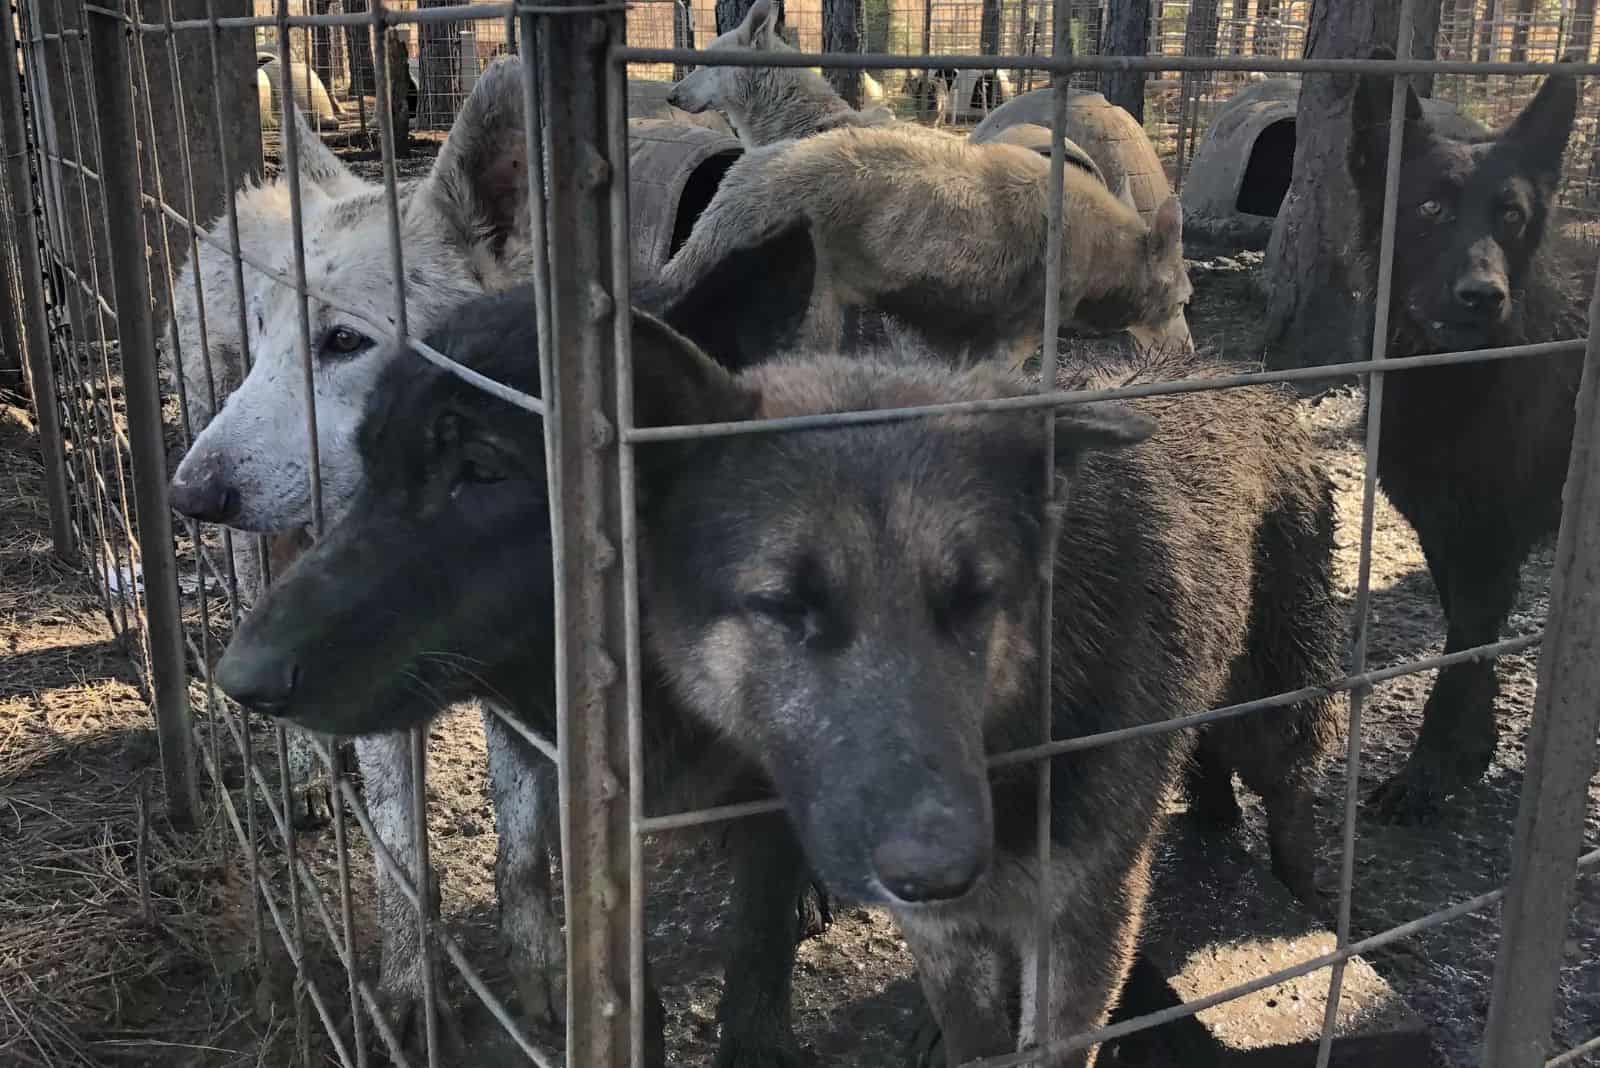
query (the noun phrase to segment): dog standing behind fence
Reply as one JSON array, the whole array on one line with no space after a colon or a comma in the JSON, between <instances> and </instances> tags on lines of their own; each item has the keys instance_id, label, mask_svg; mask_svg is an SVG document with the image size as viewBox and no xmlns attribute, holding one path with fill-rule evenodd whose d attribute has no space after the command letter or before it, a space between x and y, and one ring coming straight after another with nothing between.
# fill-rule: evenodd
<instances>
[{"instance_id":1,"label":"dog standing behind fence","mask_svg":"<svg viewBox=\"0 0 1600 1068\"><path fill-rule=\"evenodd\" d=\"M1015 413L705 439L643 467L640 570L647 649L667 670L674 695L754 758L778 786L813 867L835 893L889 905L911 947L951 1065L1016 1050L1042 1012L1062 1037L1104 1024L1131 959L1162 802L1193 745L1190 732L1144 736L1054 759L1050 898L1040 901L1032 768L989 769L987 756L1039 742L1039 574L1055 568L1053 737L1090 735L1311 685L1335 674L1342 614L1331 592L1333 496L1285 392L1261 388L1062 411L1054 423L1058 484L1046 492L1043 420ZM640 423L725 422L1019 396L1027 385L991 365L960 373L922 360L813 357L760 365L736 379L703 370L687 352L684 370L639 381L635 398L651 398ZM1324 698L1290 712L1230 723L1256 766L1244 775L1314 774L1335 719ZM1049 991L1033 989L1040 909L1049 915L1055 964ZM1058 1068L1090 1061L1084 1052L1041 1061ZM946 1063L929 1047L923 1064ZM1296 784L1309 806L1309 777Z\"/></svg>"},{"instance_id":2,"label":"dog standing behind fence","mask_svg":"<svg viewBox=\"0 0 1600 1068\"><path fill-rule=\"evenodd\" d=\"M306 414L297 300L293 287L245 264L242 335L225 224L213 227L225 249L205 243L177 284L166 358L183 379L196 438L172 479L173 504L185 515L241 530L292 536L312 522ZM399 209L409 328L420 333L445 312L476 295L520 282L530 274L521 62L512 56L489 66L464 105L428 176L402 190ZM353 439L368 394L382 367L380 339L395 329L394 287L386 196L381 188L357 178L312 135L296 112L308 286L316 409L324 506L331 521L347 507L362 477ZM516 767L517 744L494 715L484 716L499 843L497 866L502 928L528 1014L552 1020L564 1011L563 947L550 902L544 792ZM411 775L405 737L397 735L360 738L356 747L374 826L399 863L416 871ZM405 1026L423 991L416 913L379 866L377 908L382 942L379 991ZM292 277L293 236L286 178L241 192L237 199L239 244L246 256ZM295 782L309 779L316 758L298 733L291 733ZM250 553L238 553L246 593L253 598L261 584ZM201 344L201 308L193 292L196 271L203 288L206 347ZM207 384L214 380L221 408L213 408ZM243 373L245 340L253 366Z\"/></svg>"},{"instance_id":3,"label":"dog standing behind fence","mask_svg":"<svg viewBox=\"0 0 1600 1068\"><path fill-rule=\"evenodd\" d=\"M723 112L746 148L754 148L780 141L804 137L842 126L874 126L894 122L894 113L883 105L859 111L849 105L823 76L810 69L789 67L744 67L703 65L675 84L668 97L669 104L695 115L711 109ZM779 35L780 9L769 0L757 0L737 27L717 37L707 47L707 51L795 52Z\"/></svg>"},{"instance_id":4,"label":"dog standing behind fence","mask_svg":"<svg viewBox=\"0 0 1600 1068\"><path fill-rule=\"evenodd\" d=\"M361 433L361 457L368 476L359 501L245 620L216 671L222 687L244 704L316 730L358 735L426 722L444 701L493 696L536 732L554 735L554 612L543 428L520 410L405 352L392 361L374 390ZM733 889L718 1068L761 1068L794 1063L789 991L795 951L795 905L806 884L804 862L782 816L767 817L732 827ZM729 362L782 345L801 321L814 260L803 229L738 256L707 277L706 289L663 299L662 314ZM763 784L717 737L670 704L649 699L644 725L651 807L662 803L662 787L703 801L748 799ZM431 343L476 370L521 391L538 392L537 369L526 355L536 344L531 287L472 301L428 334ZM634 329L634 360L646 373L683 339L652 318L639 316ZM649 1026L652 1067L663 1063L658 1019ZM659 672L649 672L646 696L659 692Z\"/></svg>"},{"instance_id":5,"label":"dog standing behind fence","mask_svg":"<svg viewBox=\"0 0 1600 1068\"><path fill-rule=\"evenodd\" d=\"M1446 654L1495 642L1516 601L1522 564L1535 544L1558 529L1582 367L1581 354L1393 372L1386 376L1378 473L1383 490L1417 534L1447 622ZM1576 78L1555 73L1501 135L1474 143L1449 138L1427 124L1415 94L1408 89L1396 231L1389 345L1391 357L1578 338L1585 334L1585 294L1563 253L1555 195L1578 104ZM1382 816L1404 822L1429 820L1449 794L1479 781L1497 746L1494 703L1498 688L1493 660L1456 664L1440 670L1425 704L1421 733L1404 767L1373 795ZM1359 201L1363 248L1374 258L1381 232L1392 80L1370 76L1357 83L1349 163Z\"/></svg>"}]
</instances>

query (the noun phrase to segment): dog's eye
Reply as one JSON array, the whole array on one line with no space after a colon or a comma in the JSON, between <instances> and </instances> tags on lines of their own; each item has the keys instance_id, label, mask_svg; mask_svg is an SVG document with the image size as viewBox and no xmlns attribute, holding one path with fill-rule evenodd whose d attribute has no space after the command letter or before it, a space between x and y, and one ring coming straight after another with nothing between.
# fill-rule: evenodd
<instances>
[{"instance_id":1,"label":"dog's eye","mask_svg":"<svg viewBox=\"0 0 1600 1068\"><path fill-rule=\"evenodd\" d=\"M946 585L939 600L934 608L941 621L946 627L954 629L972 622L982 616L993 601L994 589L980 575L975 567L968 565L962 568L953 581Z\"/></svg>"},{"instance_id":2,"label":"dog's eye","mask_svg":"<svg viewBox=\"0 0 1600 1068\"><path fill-rule=\"evenodd\" d=\"M745 599L745 608L750 614L760 617L785 629L797 640L808 642L820 635L822 626L820 613L817 605L802 597L787 593L759 593L748 595Z\"/></svg>"},{"instance_id":3,"label":"dog's eye","mask_svg":"<svg viewBox=\"0 0 1600 1068\"><path fill-rule=\"evenodd\" d=\"M321 346L321 355L328 357L339 357L353 355L373 346L373 340L350 328L340 326L328 331L323 338Z\"/></svg>"},{"instance_id":4,"label":"dog's eye","mask_svg":"<svg viewBox=\"0 0 1600 1068\"><path fill-rule=\"evenodd\" d=\"M1425 218L1432 219L1436 218L1443 212L1443 206L1438 200L1429 200L1422 203L1417 209L1420 215Z\"/></svg>"},{"instance_id":5,"label":"dog's eye","mask_svg":"<svg viewBox=\"0 0 1600 1068\"><path fill-rule=\"evenodd\" d=\"M1506 207L1502 213L1502 219L1507 226L1520 226L1524 220L1525 216L1523 211L1516 207Z\"/></svg>"},{"instance_id":6,"label":"dog's eye","mask_svg":"<svg viewBox=\"0 0 1600 1068\"><path fill-rule=\"evenodd\" d=\"M495 449L485 444L474 442L463 449L457 471L456 484L488 484L503 481L509 476L507 463L502 455Z\"/></svg>"}]
</instances>

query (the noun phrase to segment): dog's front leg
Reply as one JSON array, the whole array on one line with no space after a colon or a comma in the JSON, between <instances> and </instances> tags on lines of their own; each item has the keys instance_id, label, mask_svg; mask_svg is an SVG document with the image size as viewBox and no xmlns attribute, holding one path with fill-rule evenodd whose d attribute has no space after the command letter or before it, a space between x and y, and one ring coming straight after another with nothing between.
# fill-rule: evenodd
<instances>
[{"instance_id":1,"label":"dog's front leg","mask_svg":"<svg viewBox=\"0 0 1600 1068\"><path fill-rule=\"evenodd\" d=\"M1037 994L1038 940L1031 923L1017 928L1017 955L1020 960L1020 1015L1016 1050L1034 1046L1036 1012L1043 1003L1050 1025L1043 1041L1055 1041L1101 1028L1107 1023L1131 967L1148 878L1149 857L1147 848L1129 869L1113 863L1096 873L1068 854L1055 860L1051 955L1048 998ZM1042 1068L1093 1068L1099 1051L1098 1046L1043 1058L1036 1062Z\"/></svg>"},{"instance_id":2,"label":"dog's front leg","mask_svg":"<svg viewBox=\"0 0 1600 1068\"><path fill-rule=\"evenodd\" d=\"M516 732L485 701L483 711L491 792L494 804L498 841L496 880L502 938L525 1014L540 1025L556 1025L566 1018L565 940L554 909L550 857L557 811L557 768Z\"/></svg>"},{"instance_id":3,"label":"dog's front leg","mask_svg":"<svg viewBox=\"0 0 1600 1068\"><path fill-rule=\"evenodd\" d=\"M729 828L727 842L734 874L733 919L728 927L724 991L719 1010L721 1035L715 1068L789 1068L799 1063L791 1022L792 978L797 944L805 934L797 917L797 903L807 887L807 869L801 847L784 815L739 821Z\"/></svg>"},{"instance_id":4,"label":"dog's front leg","mask_svg":"<svg viewBox=\"0 0 1600 1068\"><path fill-rule=\"evenodd\" d=\"M917 962L917 971L932 1019L920 1026L908 1059L909 1068L953 1068L973 1060L1014 1051L1016 1043L1012 1009L1016 989L1015 966L999 932L965 920L953 909L939 909L935 914L919 910L895 910L898 925Z\"/></svg>"},{"instance_id":5,"label":"dog's front leg","mask_svg":"<svg viewBox=\"0 0 1600 1068\"><path fill-rule=\"evenodd\" d=\"M418 851L414 828L415 817L408 732L361 736L354 743L365 787L367 809L374 828L394 861L413 877L430 908L437 911L439 890L433 871L423 879L416 879ZM378 994L402 1043L414 1051L422 1041L421 1007L424 993L421 925L416 912L397 883L375 858L381 950ZM442 999L442 983L434 983L441 1014L448 1010Z\"/></svg>"}]
</instances>

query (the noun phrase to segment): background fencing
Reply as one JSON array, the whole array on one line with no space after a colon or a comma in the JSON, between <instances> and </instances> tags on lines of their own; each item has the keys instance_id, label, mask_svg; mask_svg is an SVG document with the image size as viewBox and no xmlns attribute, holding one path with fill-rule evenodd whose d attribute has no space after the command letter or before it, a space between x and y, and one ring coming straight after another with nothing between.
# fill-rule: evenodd
<instances>
[{"instance_id":1,"label":"background fencing","mask_svg":"<svg viewBox=\"0 0 1600 1068\"><path fill-rule=\"evenodd\" d=\"M379 105L383 48L369 34L402 39L417 64L416 128L445 129L485 63L522 41L557 88L602 73L606 95L545 101L554 145L569 137L606 150L613 183L626 187L626 125L617 122L623 71L659 75L674 68L671 4L570 11L490 5L425 14L412 6L237 9L220 0L178 17L173 0L139 9L57 0L25 0L0 29L0 48L19 48L21 79L0 79L14 261L6 259L40 412L59 548L85 565L113 625L136 657L159 723L173 822L223 821L237 847L227 862L248 871L251 944L259 957L281 943L294 967L295 1046L303 1063L367 1064L369 1039L406 1061L390 1015L365 977L363 944L373 930L353 888L372 874L352 845L376 838L360 794L325 741L314 743L333 781L333 847L304 849L294 832L286 731L236 711L206 679L242 608L235 563L252 550L271 573L270 547L203 524L172 526L165 496L168 458L190 442L184 398L159 387L154 360L180 267L207 240L237 256L224 238L196 234L207 203L275 161L260 154L259 120L284 115L281 93L264 112L236 72L269 53L290 81L301 58L340 102L339 133L375 140L391 196L398 167L390 109ZM1600 344L1590 344L1557 570L1512 884L1360 941L1349 933L1353 839L1347 838L1337 947L1214 996L1216 1001L1346 960L1506 900L1505 939L1487 1042L1492 1064L1524 1064L1545 1043L1595 736L1590 587L1600 556L1599 454L1593 450ZM645 818L636 779L624 806L596 780L640 710L616 684L596 695L604 717L570 717L578 692L563 701L561 765L574 801L562 813L567 841L597 843L590 854L565 854L567 886L630 892L631 909L607 908L600 893L568 894L567 921L628 956L624 975L614 959L574 958L567 1063L601 1068L638 1055L642 950L640 835L740 815L738 811ZM584 285L610 291L626 272L597 228L614 190L581 183L574 160L555 155L551 176L550 269L537 283L564 314L543 355L574 407L563 414L565 441L586 440L604 422L622 430L602 464L551 439L556 465L575 483L632 501L619 457L689 431L631 430L613 388L630 374L604 326L572 313ZM1300 60L1307 4L1154 4L1145 123L1176 180L1217 104L1263 71L1337 69ZM1592 59L1592 4L1522 4L1512 13L1483 2L1445 6L1438 56L1494 66L1437 70L1434 93L1492 122L1524 103L1538 79L1527 67L1576 46ZM605 673L583 655L636 667L638 636L615 594L630 584L631 554L602 563L595 542L570 538L571 597L608 597L589 635L565 603L574 692ZM930 2L903 8L867 9L873 72L891 98L909 56L980 54L983 6ZM379 846L376 862L403 884L424 928L423 953L449 960L447 973L486 1005L516 1052L536 1064L557 1062L492 991L497 983L429 908L412 871ZM1060 3L1051 13L1034 4L998 5L1000 34L988 52L1048 57L1051 18L1070 23L1078 59L1036 62L1087 86L1110 65L1094 62L1105 18L1099 6ZM1351 783L1360 752L1359 701L1375 682L1440 666L1432 657L1372 672L1360 644L1349 675L1328 687L1352 695ZM1594 107L1585 105L1570 153L1568 196L1580 207L1594 191ZM1369 438L1359 634L1364 636L1375 451L1381 427L1374 417ZM303 249L287 276L266 264L240 264L230 285L244 315L243 270L264 270L305 296ZM1147 394L1328 375L1322 369L1146 389ZM791 4L787 17L808 52L820 43L820 15ZM412 735L413 801L426 814L425 732ZM1214 73L1168 56L1260 58L1252 69ZM445 1063L431 998L422 1025L426 1063ZM1087 399L1048 392L1012 406L1021 413ZM713 36L714 9L691 8L695 44ZM625 517L607 516L607 543L632 546ZM1583 347L1579 339L1509 355L1528 360ZM1271 699L1205 716L1249 714L1272 706ZM544 144L537 111L529 116L528 144ZM1538 637L1502 643L1496 653L1534 646ZM425 815L417 864L430 863Z\"/></svg>"}]
</instances>

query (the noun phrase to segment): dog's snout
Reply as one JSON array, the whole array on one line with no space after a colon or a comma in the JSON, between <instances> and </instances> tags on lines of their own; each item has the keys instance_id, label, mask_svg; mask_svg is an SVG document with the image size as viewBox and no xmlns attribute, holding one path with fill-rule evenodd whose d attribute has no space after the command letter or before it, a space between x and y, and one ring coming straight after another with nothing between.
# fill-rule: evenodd
<instances>
[{"instance_id":1,"label":"dog's snout","mask_svg":"<svg viewBox=\"0 0 1600 1068\"><path fill-rule=\"evenodd\" d=\"M240 495L216 464L206 464L199 471L187 472L181 465L170 486L171 503L173 508L181 514L203 522L227 523L238 515Z\"/></svg>"},{"instance_id":2,"label":"dog's snout","mask_svg":"<svg viewBox=\"0 0 1600 1068\"><path fill-rule=\"evenodd\" d=\"M290 658L261 653L247 647L242 648L235 641L216 665L215 680L223 692L250 711L274 716L283 714L293 701L299 678L298 665Z\"/></svg>"},{"instance_id":3,"label":"dog's snout","mask_svg":"<svg viewBox=\"0 0 1600 1068\"><path fill-rule=\"evenodd\" d=\"M1455 300L1467 311L1482 314L1496 314L1509 298L1505 286L1499 279L1487 274L1473 274L1459 281L1454 290Z\"/></svg>"},{"instance_id":4,"label":"dog's snout","mask_svg":"<svg viewBox=\"0 0 1600 1068\"><path fill-rule=\"evenodd\" d=\"M679 106L679 90L676 84L668 91L666 98L668 104L675 107Z\"/></svg>"},{"instance_id":5,"label":"dog's snout","mask_svg":"<svg viewBox=\"0 0 1600 1068\"><path fill-rule=\"evenodd\" d=\"M986 871L991 859L992 837L986 821L975 813L965 813L932 795L923 796L897 821L872 851L873 869L880 883L894 897L905 902L931 902L956 899L966 894Z\"/></svg>"}]
</instances>

